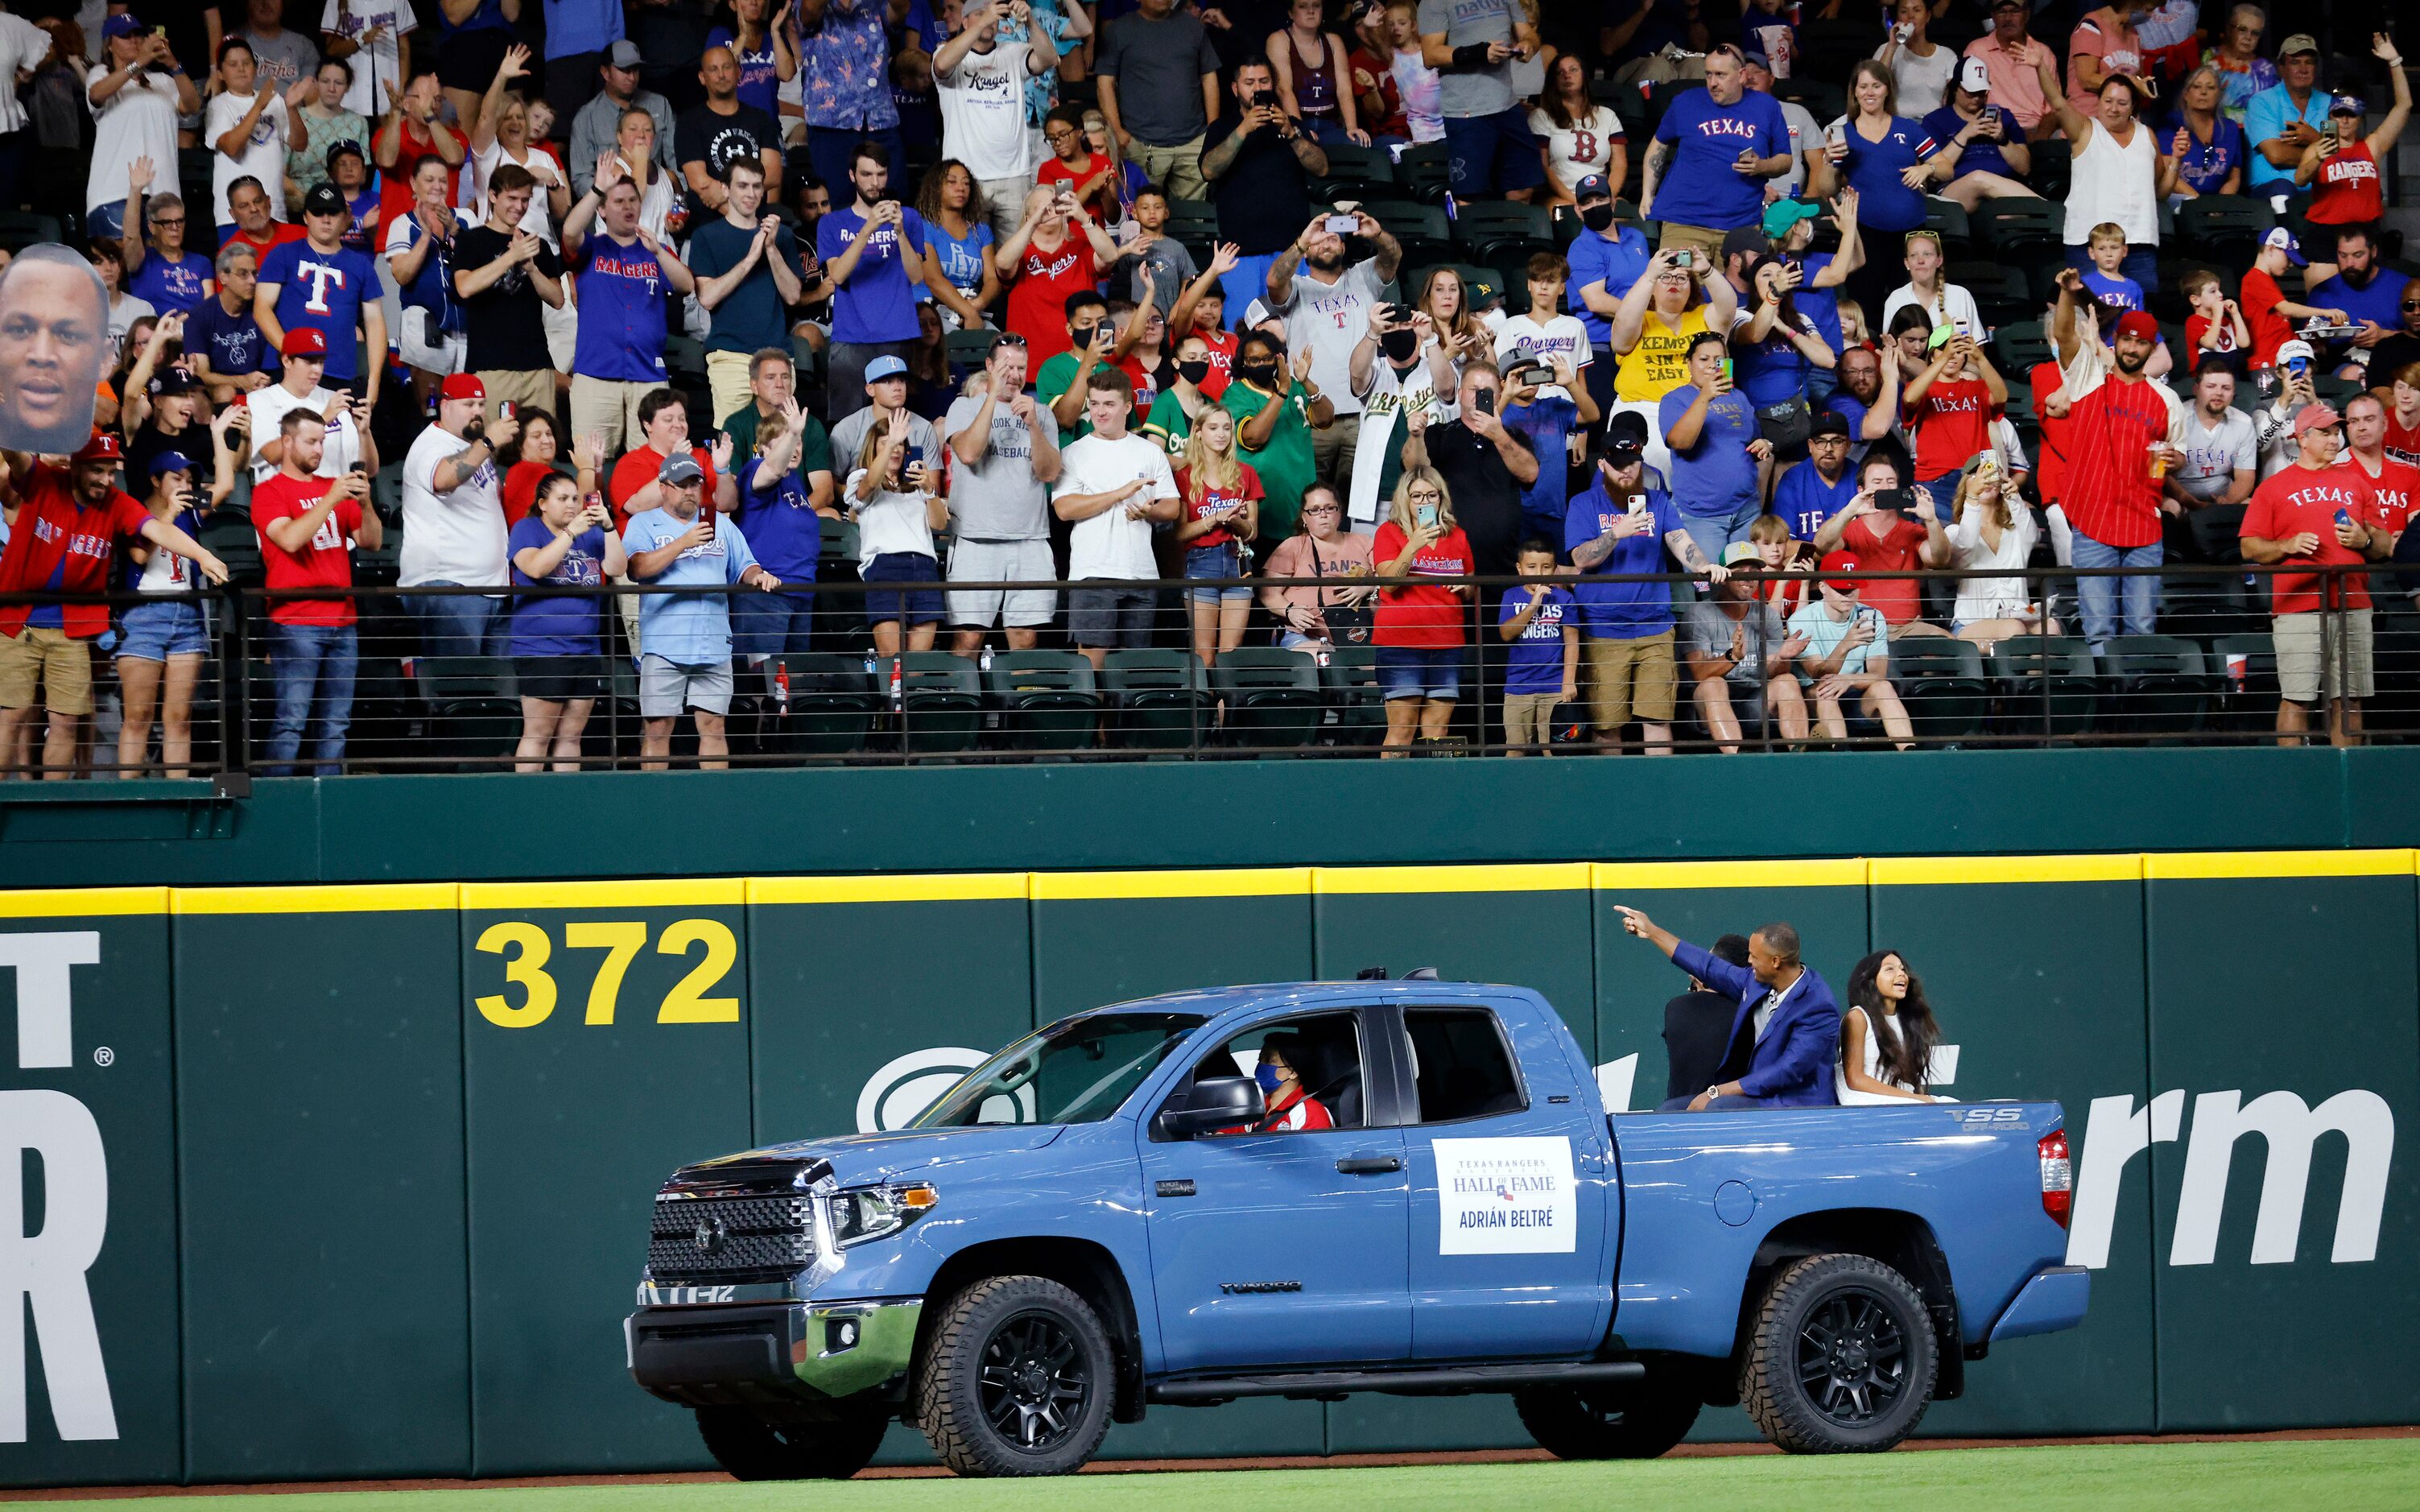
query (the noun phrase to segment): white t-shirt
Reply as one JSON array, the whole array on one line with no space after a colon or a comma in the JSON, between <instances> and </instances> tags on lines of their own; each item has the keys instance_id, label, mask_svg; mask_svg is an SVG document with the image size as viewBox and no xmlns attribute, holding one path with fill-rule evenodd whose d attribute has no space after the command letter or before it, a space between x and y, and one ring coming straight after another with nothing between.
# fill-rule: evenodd
<instances>
[{"instance_id":1,"label":"white t-shirt","mask_svg":"<svg viewBox=\"0 0 2420 1512\"><path fill-rule=\"evenodd\" d=\"M177 95L172 75L138 71L109 98L94 107L96 136L87 177L86 210L121 205L128 195L128 171L137 158L149 157L157 172L168 173L177 162ZM90 88L113 70L97 64L85 75L87 101Z\"/></svg>"},{"instance_id":2,"label":"white t-shirt","mask_svg":"<svg viewBox=\"0 0 2420 1512\"><path fill-rule=\"evenodd\" d=\"M1511 362L1519 344L1526 339L1536 357L1550 360L1558 355L1568 360L1575 375L1592 362L1592 348L1584 324L1570 314L1556 314L1542 323L1528 314L1505 318L1496 328L1495 351L1499 367ZM1541 387L1541 397L1571 397L1569 392L1560 385L1549 383Z\"/></svg>"},{"instance_id":3,"label":"white t-shirt","mask_svg":"<svg viewBox=\"0 0 2420 1512\"><path fill-rule=\"evenodd\" d=\"M1369 330L1370 310L1382 300L1383 282L1376 273L1374 258L1344 266L1333 285L1317 280L1307 264L1296 268L1285 304L1273 312L1285 319L1288 348L1296 352L1308 348L1311 353L1311 380L1334 405L1338 415L1360 413L1361 404L1350 392L1350 354Z\"/></svg>"},{"instance_id":4,"label":"white t-shirt","mask_svg":"<svg viewBox=\"0 0 2420 1512\"><path fill-rule=\"evenodd\" d=\"M471 153L470 170L461 175L458 210L463 212L466 225L483 225L488 219L488 185L490 176L503 163L511 162L528 170L538 180L519 227L559 248L559 239L552 220L548 186L560 183L567 189L569 181L550 150L533 144L522 157L511 157L501 141L492 143L487 151Z\"/></svg>"},{"instance_id":5,"label":"white t-shirt","mask_svg":"<svg viewBox=\"0 0 2420 1512\"><path fill-rule=\"evenodd\" d=\"M943 128L943 155L960 160L977 179L1032 179L1035 134L1026 126L1025 99L1029 55L1026 46L997 43L989 54L970 52L949 75L935 77Z\"/></svg>"},{"instance_id":6,"label":"white t-shirt","mask_svg":"<svg viewBox=\"0 0 2420 1512\"><path fill-rule=\"evenodd\" d=\"M385 29L372 48L357 52L343 59L352 70L352 78L342 102L344 108L375 122L388 102L380 83L401 85L397 36L416 30L416 15L406 0L327 0L319 28L356 40L372 24L383 23Z\"/></svg>"},{"instance_id":7,"label":"white t-shirt","mask_svg":"<svg viewBox=\"0 0 2420 1512\"><path fill-rule=\"evenodd\" d=\"M120 293L110 304L107 320L108 337L113 364L123 356L126 337L131 327L136 320L157 315L156 309L149 302L128 293Z\"/></svg>"},{"instance_id":8,"label":"white t-shirt","mask_svg":"<svg viewBox=\"0 0 2420 1512\"><path fill-rule=\"evenodd\" d=\"M1113 442L1093 433L1075 442L1063 451L1063 473L1053 491L1054 498L1111 492L1139 477L1147 484L1130 502L1149 503L1179 497L1165 452L1144 437L1131 433ZM1151 521L1129 519L1123 504L1075 523L1071 535L1068 578L1149 580L1158 575L1153 551L1153 526Z\"/></svg>"},{"instance_id":9,"label":"white t-shirt","mask_svg":"<svg viewBox=\"0 0 2420 1512\"><path fill-rule=\"evenodd\" d=\"M25 18L0 11L0 77L13 82L20 69L30 72L47 56L52 45L49 35ZM13 89L0 90L0 132L14 132L24 128L28 118Z\"/></svg>"},{"instance_id":10,"label":"white t-shirt","mask_svg":"<svg viewBox=\"0 0 2420 1512\"><path fill-rule=\"evenodd\" d=\"M2214 498L2231 486L2233 470L2242 469L2257 473L2258 461L2255 427L2251 416L2230 406L2215 428L2206 427L2197 405L2186 413L2181 446L2186 454L2185 463L2173 474L2180 488L2199 498Z\"/></svg>"},{"instance_id":11,"label":"white t-shirt","mask_svg":"<svg viewBox=\"0 0 2420 1512\"><path fill-rule=\"evenodd\" d=\"M1959 333L1980 342L1988 335L1971 293L1956 284L1942 283L1939 293L1929 302L1920 300L1912 285L1902 285L1887 297L1880 321L1869 325L1878 335L1885 335L1900 309L1921 304L1931 315L1935 327L1945 322L1953 325Z\"/></svg>"},{"instance_id":12,"label":"white t-shirt","mask_svg":"<svg viewBox=\"0 0 2420 1512\"><path fill-rule=\"evenodd\" d=\"M235 218L228 205L229 185L245 175L257 179L269 197L272 220L287 219L284 192L284 171L291 132L287 102L273 95L253 129L242 153L234 159L215 148L219 138L242 121L255 103L256 95L220 94L209 101L204 110L203 142L212 149L212 210L218 226L232 225Z\"/></svg>"},{"instance_id":13,"label":"white t-shirt","mask_svg":"<svg viewBox=\"0 0 2420 1512\"><path fill-rule=\"evenodd\" d=\"M1956 49L1934 41L1931 57L1919 57L1905 45L1896 50L1889 64L1895 84L1899 115L1919 121L1923 117L1941 108L1962 58ZM1878 48L1873 55L1879 59L1883 50Z\"/></svg>"},{"instance_id":14,"label":"white t-shirt","mask_svg":"<svg viewBox=\"0 0 2420 1512\"><path fill-rule=\"evenodd\" d=\"M879 554L916 554L934 558L937 554L924 497L921 492L877 489L871 499L861 499L858 489L866 473L864 469L852 470L844 485L843 505L853 511L860 533L860 569L870 568Z\"/></svg>"},{"instance_id":15,"label":"white t-shirt","mask_svg":"<svg viewBox=\"0 0 2420 1512\"><path fill-rule=\"evenodd\" d=\"M1610 164L1613 145L1625 139L1619 116L1608 107L1598 105L1589 116L1575 119L1572 128L1558 128L1543 109L1529 112L1529 128L1547 147L1547 161L1556 178L1566 190L1574 190L1584 177L1606 172Z\"/></svg>"},{"instance_id":16,"label":"white t-shirt","mask_svg":"<svg viewBox=\"0 0 2420 1512\"><path fill-rule=\"evenodd\" d=\"M472 585L504 585L507 533L500 495L500 475L492 456L449 491L437 493L433 481L438 465L470 447L470 443L431 424L415 439L404 463L402 499L404 538L400 550L398 585L407 587L434 581Z\"/></svg>"},{"instance_id":17,"label":"white t-shirt","mask_svg":"<svg viewBox=\"0 0 2420 1512\"><path fill-rule=\"evenodd\" d=\"M337 392L317 386L306 396L296 397L280 383L271 383L250 393L244 399L251 411L252 473L256 487L277 472L277 464L261 460L259 449L279 437L282 418L294 409L306 407L323 414ZM349 410L339 410L336 421L327 427L323 458L314 475L334 478L349 471L362 458L360 435Z\"/></svg>"}]
</instances>

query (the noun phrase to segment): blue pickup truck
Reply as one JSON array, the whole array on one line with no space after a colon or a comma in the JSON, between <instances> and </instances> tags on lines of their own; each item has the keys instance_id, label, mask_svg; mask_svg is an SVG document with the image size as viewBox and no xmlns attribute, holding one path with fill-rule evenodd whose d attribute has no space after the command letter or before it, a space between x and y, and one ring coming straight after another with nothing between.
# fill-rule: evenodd
<instances>
[{"instance_id":1,"label":"blue pickup truck","mask_svg":"<svg viewBox=\"0 0 2420 1512\"><path fill-rule=\"evenodd\" d=\"M2006 1102L1608 1116L1583 1050L1543 997L1520 988L1406 979L1260 986L1164 995L1069 1017L1015 1042L968 1075L907 1130L785 1144L683 1167L656 1196L647 1270L625 1331L629 1371L649 1393L692 1408L714 1457L742 1480L846 1476L865 1466L891 1422L915 1423L955 1472L982 1475L1070 1473L1094 1455L1108 1428L1159 1405L1209 1405L1249 1396L1509 1393L1536 1441L1560 1457L1655 1457L1681 1441L1704 1405L1742 1402L1773 1442L1807 1453L1887 1449L1913 1431L1932 1399L1960 1395L1966 1366L2001 1340L2075 1326L2086 1306L2087 1273L2063 1264L2071 1168L2058 1105ZM1260 1068L1279 1044L1292 1075L1280 1102L1295 1129L1273 1130Z\"/></svg>"}]
</instances>

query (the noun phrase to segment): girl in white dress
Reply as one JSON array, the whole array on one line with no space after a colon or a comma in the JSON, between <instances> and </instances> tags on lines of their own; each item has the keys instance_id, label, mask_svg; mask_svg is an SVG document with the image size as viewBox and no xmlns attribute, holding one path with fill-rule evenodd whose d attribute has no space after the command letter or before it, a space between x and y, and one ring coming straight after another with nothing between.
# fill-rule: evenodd
<instances>
[{"instance_id":1,"label":"girl in white dress","mask_svg":"<svg viewBox=\"0 0 2420 1512\"><path fill-rule=\"evenodd\" d=\"M1939 1028L1918 981L1897 951L1880 950L1866 957L1852 970L1847 984L1848 1005L1842 1018L1839 1064L1836 1068L1836 1093L1841 1105L1871 1105L1951 1100L1928 1094L1924 1088L1932 1050L1939 1041Z\"/></svg>"}]
</instances>

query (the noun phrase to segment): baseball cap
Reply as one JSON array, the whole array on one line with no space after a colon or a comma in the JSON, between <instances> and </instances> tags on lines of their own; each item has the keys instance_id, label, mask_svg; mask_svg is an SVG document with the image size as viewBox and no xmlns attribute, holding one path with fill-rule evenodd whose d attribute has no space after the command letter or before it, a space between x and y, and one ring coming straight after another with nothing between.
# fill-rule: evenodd
<instances>
[{"instance_id":1,"label":"baseball cap","mask_svg":"<svg viewBox=\"0 0 2420 1512\"><path fill-rule=\"evenodd\" d=\"M143 30L143 23L139 19L130 14L120 14L108 17L102 24L101 35L104 40L137 34Z\"/></svg>"},{"instance_id":2,"label":"baseball cap","mask_svg":"<svg viewBox=\"0 0 2420 1512\"><path fill-rule=\"evenodd\" d=\"M1609 448L1625 447L1643 449L1647 439L1647 427L1644 415L1635 411L1621 411L1608 419L1603 432L1606 445Z\"/></svg>"},{"instance_id":3,"label":"baseball cap","mask_svg":"<svg viewBox=\"0 0 2420 1512\"><path fill-rule=\"evenodd\" d=\"M2154 317L2143 310L2130 310L2120 318L2116 326L2114 335L2118 337L2133 336L2147 340L2157 341L2160 336L2158 322Z\"/></svg>"},{"instance_id":4,"label":"baseball cap","mask_svg":"<svg viewBox=\"0 0 2420 1512\"><path fill-rule=\"evenodd\" d=\"M614 41L608 52L607 62L613 67L622 70L635 70L641 65L642 54L634 43L626 39Z\"/></svg>"},{"instance_id":5,"label":"baseball cap","mask_svg":"<svg viewBox=\"0 0 2420 1512\"><path fill-rule=\"evenodd\" d=\"M1994 0L1990 8L1994 13L2002 9L2029 10L2028 0Z\"/></svg>"},{"instance_id":6,"label":"baseball cap","mask_svg":"<svg viewBox=\"0 0 2420 1512\"><path fill-rule=\"evenodd\" d=\"M149 474L155 478L165 474L191 471L197 463L181 452L171 449L156 454L149 466Z\"/></svg>"},{"instance_id":7,"label":"baseball cap","mask_svg":"<svg viewBox=\"0 0 2420 1512\"><path fill-rule=\"evenodd\" d=\"M1590 174L1580 179L1575 191L1575 202L1583 205L1596 199L1612 198L1612 189L1606 178L1599 174Z\"/></svg>"},{"instance_id":8,"label":"baseball cap","mask_svg":"<svg viewBox=\"0 0 2420 1512\"><path fill-rule=\"evenodd\" d=\"M2307 266L2307 260L2301 249L2297 239L2288 226L2279 226L2272 228L2263 239L2262 247L2285 251L2290 262L2296 266Z\"/></svg>"},{"instance_id":9,"label":"baseball cap","mask_svg":"<svg viewBox=\"0 0 2420 1512\"><path fill-rule=\"evenodd\" d=\"M338 142L329 148L326 154L326 164L332 172L338 159L349 156L366 164L367 160L359 144L349 138Z\"/></svg>"},{"instance_id":10,"label":"baseball cap","mask_svg":"<svg viewBox=\"0 0 2420 1512\"><path fill-rule=\"evenodd\" d=\"M1859 585L1854 582L1840 581L1841 575L1856 571L1860 565L1855 553L1846 551L1837 550L1824 555L1820 562L1820 572L1830 585L1843 592L1855 592Z\"/></svg>"},{"instance_id":11,"label":"baseball cap","mask_svg":"<svg viewBox=\"0 0 2420 1512\"><path fill-rule=\"evenodd\" d=\"M468 373L456 373L446 377L441 387L441 397L445 400L483 400L487 397L484 383L477 376Z\"/></svg>"},{"instance_id":12,"label":"baseball cap","mask_svg":"<svg viewBox=\"0 0 2420 1512\"><path fill-rule=\"evenodd\" d=\"M2316 353L2310 343L2298 337L2280 344L2273 359L2277 366L2284 366L2295 361L2310 362L2315 360Z\"/></svg>"},{"instance_id":13,"label":"baseball cap","mask_svg":"<svg viewBox=\"0 0 2420 1512\"><path fill-rule=\"evenodd\" d=\"M1958 81L1960 87L1974 93L1987 93L1990 86L1989 68L1981 57L1968 56L1961 66Z\"/></svg>"},{"instance_id":14,"label":"baseball cap","mask_svg":"<svg viewBox=\"0 0 2420 1512\"><path fill-rule=\"evenodd\" d=\"M1846 418L1836 411L1823 410L1814 413L1809 424L1809 436L1834 436L1848 438L1851 434L1851 429Z\"/></svg>"},{"instance_id":15,"label":"baseball cap","mask_svg":"<svg viewBox=\"0 0 2420 1512\"><path fill-rule=\"evenodd\" d=\"M1733 229L1727 234L1722 246L1722 254L1726 258L1738 254L1765 255L1770 249L1763 232L1758 226L1744 226Z\"/></svg>"},{"instance_id":16,"label":"baseball cap","mask_svg":"<svg viewBox=\"0 0 2420 1512\"><path fill-rule=\"evenodd\" d=\"M1771 241L1779 242L1801 221L1814 219L1820 215L1822 207L1811 202L1794 199L1780 199L1767 206L1763 211L1762 227L1764 236Z\"/></svg>"},{"instance_id":17,"label":"baseball cap","mask_svg":"<svg viewBox=\"0 0 2420 1512\"><path fill-rule=\"evenodd\" d=\"M2319 55L2319 49L2315 39L2310 34L2299 33L2290 35L2278 45L2277 57L2282 58L2299 54Z\"/></svg>"},{"instance_id":18,"label":"baseball cap","mask_svg":"<svg viewBox=\"0 0 2420 1512\"><path fill-rule=\"evenodd\" d=\"M671 486L684 486L702 482L705 475L690 452L684 451L668 458L659 469L658 482Z\"/></svg>"},{"instance_id":19,"label":"baseball cap","mask_svg":"<svg viewBox=\"0 0 2420 1512\"><path fill-rule=\"evenodd\" d=\"M864 382L869 384L894 378L905 378L909 370L905 361L896 355L886 354L876 357L867 365L864 370Z\"/></svg>"},{"instance_id":20,"label":"baseball cap","mask_svg":"<svg viewBox=\"0 0 2420 1512\"><path fill-rule=\"evenodd\" d=\"M75 462L122 460L123 454L118 437L115 432L96 429L85 444L70 459Z\"/></svg>"},{"instance_id":21,"label":"baseball cap","mask_svg":"<svg viewBox=\"0 0 2420 1512\"><path fill-rule=\"evenodd\" d=\"M346 213L348 207L343 195L333 184L323 182L313 187L304 196L302 209L305 215L330 215Z\"/></svg>"},{"instance_id":22,"label":"baseball cap","mask_svg":"<svg viewBox=\"0 0 2420 1512\"><path fill-rule=\"evenodd\" d=\"M1771 71L1770 60L1764 48L1760 45L1751 44L1742 47L1743 64Z\"/></svg>"},{"instance_id":23,"label":"baseball cap","mask_svg":"<svg viewBox=\"0 0 2420 1512\"><path fill-rule=\"evenodd\" d=\"M1927 351L1935 351L1948 344L1958 334L1957 329L1953 324L1945 323L1932 327L1928 336Z\"/></svg>"},{"instance_id":24,"label":"baseball cap","mask_svg":"<svg viewBox=\"0 0 2420 1512\"><path fill-rule=\"evenodd\" d=\"M318 328L297 325L287 330L280 347L280 354L287 357L304 356L325 359L328 350L325 335Z\"/></svg>"},{"instance_id":25,"label":"baseball cap","mask_svg":"<svg viewBox=\"0 0 2420 1512\"><path fill-rule=\"evenodd\" d=\"M173 397L192 393L203 385L191 374L180 368L170 367L161 371L148 382L147 392L154 398Z\"/></svg>"},{"instance_id":26,"label":"baseball cap","mask_svg":"<svg viewBox=\"0 0 2420 1512\"><path fill-rule=\"evenodd\" d=\"M2366 115L2366 102L2357 96L2341 93L2333 96L2328 113L2331 117L2339 116L2360 118Z\"/></svg>"},{"instance_id":27,"label":"baseball cap","mask_svg":"<svg viewBox=\"0 0 2420 1512\"><path fill-rule=\"evenodd\" d=\"M1724 550L1721 558L1721 564L1726 567L1745 566L1761 569L1763 565L1755 544L1745 540L1729 543Z\"/></svg>"},{"instance_id":28,"label":"baseball cap","mask_svg":"<svg viewBox=\"0 0 2420 1512\"><path fill-rule=\"evenodd\" d=\"M2339 424L2341 417L2336 410L2324 402L2315 402L2303 406L2296 413L2293 424L2293 433L2298 440L2308 431Z\"/></svg>"}]
</instances>

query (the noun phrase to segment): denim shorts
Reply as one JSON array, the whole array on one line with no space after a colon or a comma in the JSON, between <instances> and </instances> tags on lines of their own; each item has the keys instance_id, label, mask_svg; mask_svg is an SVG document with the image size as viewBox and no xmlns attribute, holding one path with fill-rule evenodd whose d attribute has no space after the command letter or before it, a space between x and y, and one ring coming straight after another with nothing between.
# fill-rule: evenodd
<instances>
[{"instance_id":1,"label":"denim shorts","mask_svg":"<svg viewBox=\"0 0 2420 1512\"><path fill-rule=\"evenodd\" d=\"M1401 698L1425 698L1436 701L1457 701L1465 649L1459 646L1437 647L1409 647L1380 646L1376 648L1376 664L1384 698L1389 701Z\"/></svg>"},{"instance_id":2,"label":"denim shorts","mask_svg":"<svg viewBox=\"0 0 2420 1512\"><path fill-rule=\"evenodd\" d=\"M116 656L156 662L177 655L206 655L209 649L206 621L201 604L182 600L132 605L125 611L121 622L121 637Z\"/></svg>"},{"instance_id":3,"label":"denim shorts","mask_svg":"<svg viewBox=\"0 0 2420 1512\"><path fill-rule=\"evenodd\" d=\"M1243 575L1235 548L1232 542L1211 546L1188 548L1183 572L1187 579L1213 580L1237 578ZM1188 587L1187 597L1194 601L1212 602L1227 601L1249 602L1253 595L1249 586L1240 585L1227 587L1205 586Z\"/></svg>"},{"instance_id":4,"label":"denim shorts","mask_svg":"<svg viewBox=\"0 0 2420 1512\"><path fill-rule=\"evenodd\" d=\"M939 623L944 616L944 598L940 586L940 566L934 556L913 553L879 553L861 569L861 580L869 585L879 583L921 585L899 590L868 592L864 600L869 626L896 621L909 626Z\"/></svg>"}]
</instances>

